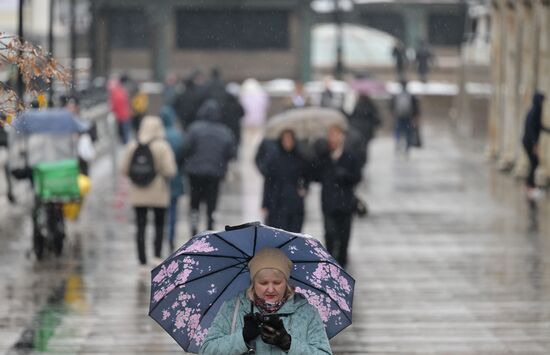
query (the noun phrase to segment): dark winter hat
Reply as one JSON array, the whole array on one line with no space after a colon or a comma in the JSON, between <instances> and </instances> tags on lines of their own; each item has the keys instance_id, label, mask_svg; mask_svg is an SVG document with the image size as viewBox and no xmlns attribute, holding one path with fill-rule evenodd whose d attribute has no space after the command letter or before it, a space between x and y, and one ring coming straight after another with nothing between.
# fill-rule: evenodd
<instances>
[{"instance_id":1,"label":"dark winter hat","mask_svg":"<svg viewBox=\"0 0 550 355\"><path fill-rule=\"evenodd\" d=\"M218 121L221 120L221 110L220 106L216 100L212 99L208 99L201 105L197 113L197 118L200 120Z\"/></svg>"}]
</instances>

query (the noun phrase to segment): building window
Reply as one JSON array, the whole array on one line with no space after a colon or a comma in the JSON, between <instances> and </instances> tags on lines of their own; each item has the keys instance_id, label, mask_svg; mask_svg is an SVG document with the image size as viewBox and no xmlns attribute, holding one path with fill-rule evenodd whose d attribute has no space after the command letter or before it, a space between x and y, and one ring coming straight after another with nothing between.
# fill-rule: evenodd
<instances>
[{"instance_id":1,"label":"building window","mask_svg":"<svg viewBox=\"0 0 550 355\"><path fill-rule=\"evenodd\" d=\"M177 15L177 46L181 49L211 49L238 50L247 49L251 50L264 49L289 49L289 12L284 10L253 10L227 9L225 10L178 10Z\"/></svg>"},{"instance_id":2,"label":"building window","mask_svg":"<svg viewBox=\"0 0 550 355\"><path fill-rule=\"evenodd\" d=\"M430 14L428 18L428 32L430 44L442 46L457 46L461 44L464 36L465 26L465 14Z\"/></svg>"},{"instance_id":3,"label":"building window","mask_svg":"<svg viewBox=\"0 0 550 355\"><path fill-rule=\"evenodd\" d=\"M366 12L361 15L362 21L366 26L386 32L395 37L405 42L405 26L403 16L397 13L392 13Z\"/></svg>"},{"instance_id":4,"label":"building window","mask_svg":"<svg viewBox=\"0 0 550 355\"><path fill-rule=\"evenodd\" d=\"M144 10L122 9L115 9L107 11L108 27L108 34L109 44L111 48L120 49L139 49L149 47L149 34L146 16Z\"/></svg>"}]
</instances>

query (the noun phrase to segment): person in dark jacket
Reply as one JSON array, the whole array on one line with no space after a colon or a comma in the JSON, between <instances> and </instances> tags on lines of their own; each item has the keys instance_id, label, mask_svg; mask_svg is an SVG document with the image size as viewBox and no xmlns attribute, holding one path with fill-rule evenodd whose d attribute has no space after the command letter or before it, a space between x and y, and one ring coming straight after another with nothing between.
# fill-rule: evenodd
<instances>
[{"instance_id":1,"label":"person in dark jacket","mask_svg":"<svg viewBox=\"0 0 550 355\"><path fill-rule=\"evenodd\" d=\"M297 143L295 134L291 129L286 129L281 133L277 144L266 158L265 167L265 180L262 207L268 225L294 232L301 232L304 219L304 198L307 192L306 187L306 161L297 148Z\"/></svg>"},{"instance_id":2,"label":"person in dark jacket","mask_svg":"<svg viewBox=\"0 0 550 355\"><path fill-rule=\"evenodd\" d=\"M327 249L344 268L347 264L347 252L351 231L352 216L356 209L356 199L354 195L354 188L361 180L361 174L360 163L356 157L345 145L345 132L340 126L334 125L329 128L327 136L328 149L318 153L318 159L314 160L313 178L321 183L322 187L321 196L321 202L324 220L325 234L325 241Z\"/></svg>"},{"instance_id":3,"label":"person in dark jacket","mask_svg":"<svg viewBox=\"0 0 550 355\"><path fill-rule=\"evenodd\" d=\"M232 132L234 136L237 147L240 145L241 135L241 121L245 114L244 109L240 103L238 97L240 88L238 84L234 83L227 84L227 87L222 106L223 117L223 121L226 125Z\"/></svg>"},{"instance_id":4,"label":"person in dark jacket","mask_svg":"<svg viewBox=\"0 0 550 355\"><path fill-rule=\"evenodd\" d=\"M222 116L220 105L214 100L208 99L200 108L197 114L197 120L189 128L184 150L184 164L185 170L188 175L191 189L190 210L191 228L193 236L197 233L199 220L199 207L201 202L206 202L208 227L211 231L214 227L213 214L217 206L219 184L226 172L228 161L235 157L236 149L235 141L232 132L221 122Z\"/></svg>"},{"instance_id":5,"label":"person in dark jacket","mask_svg":"<svg viewBox=\"0 0 550 355\"><path fill-rule=\"evenodd\" d=\"M419 123L420 109L418 99L408 91L408 83L405 81L401 81L401 91L392 97L390 103L390 108L395 120L395 132L396 152L400 151L402 147L401 140L405 139L404 151L406 155L410 148L416 143L412 141L414 130L419 129Z\"/></svg>"},{"instance_id":6,"label":"person in dark jacket","mask_svg":"<svg viewBox=\"0 0 550 355\"><path fill-rule=\"evenodd\" d=\"M219 68L212 68L209 80L205 84L204 88L205 94L205 99L213 99L217 101L219 105L223 106L226 96L226 91L225 84L222 78L221 72Z\"/></svg>"},{"instance_id":7,"label":"person in dark jacket","mask_svg":"<svg viewBox=\"0 0 550 355\"><path fill-rule=\"evenodd\" d=\"M173 106L179 118L182 129L187 129L193 122L196 118L198 109L205 99L205 88L203 84L203 77L201 72L196 71L184 80L183 90L175 99Z\"/></svg>"},{"instance_id":8,"label":"person in dark jacket","mask_svg":"<svg viewBox=\"0 0 550 355\"><path fill-rule=\"evenodd\" d=\"M349 123L351 127L358 131L361 135L361 142L364 148L365 164L368 156L368 146L375 134L377 128L380 126L381 122L377 108L371 98L365 95L360 95L354 109L349 118Z\"/></svg>"},{"instance_id":9,"label":"person in dark jacket","mask_svg":"<svg viewBox=\"0 0 550 355\"><path fill-rule=\"evenodd\" d=\"M543 104L545 97L541 92L536 92L533 96L532 106L527 115L525 121L523 138L522 139L522 143L530 163L529 171L526 183L528 191L528 195L531 199L535 191L535 172L539 163L539 148L538 144L541 131L550 131L542 126L542 120Z\"/></svg>"}]
</instances>

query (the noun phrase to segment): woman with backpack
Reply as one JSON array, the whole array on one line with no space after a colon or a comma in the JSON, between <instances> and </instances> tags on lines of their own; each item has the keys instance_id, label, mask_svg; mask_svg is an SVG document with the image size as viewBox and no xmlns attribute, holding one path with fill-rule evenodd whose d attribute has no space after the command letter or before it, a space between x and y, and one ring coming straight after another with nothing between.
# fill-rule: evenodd
<instances>
[{"instance_id":1,"label":"woman with backpack","mask_svg":"<svg viewBox=\"0 0 550 355\"><path fill-rule=\"evenodd\" d=\"M169 144L165 139L165 132L161 118L154 116L146 116L141 123L137 136L137 140L129 143L122 162L122 173L130 178L130 201L135 210L137 231L136 238L138 257L141 266L146 265L147 261L145 246L145 233L147 221L147 214L149 210L153 210L155 227L154 254L156 259L161 259L162 246L166 211L170 201L170 192L169 179L175 175L177 170L174 155Z\"/></svg>"}]
</instances>

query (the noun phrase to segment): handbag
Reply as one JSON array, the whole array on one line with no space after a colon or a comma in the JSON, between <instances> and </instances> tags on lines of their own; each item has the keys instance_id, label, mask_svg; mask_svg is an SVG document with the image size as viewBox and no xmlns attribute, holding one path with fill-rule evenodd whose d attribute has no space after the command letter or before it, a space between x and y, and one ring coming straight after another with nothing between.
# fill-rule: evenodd
<instances>
[{"instance_id":1,"label":"handbag","mask_svg":"<svg viewBox=\"0 0 550 355\"><path fill-rule=\"evenodd\" d=\"M409 137L409 144L411 147L420 148L422 147L422 140L420 132L420 128L419 125L414 125L410 128Z\"/></svg>"}]
</instances>

